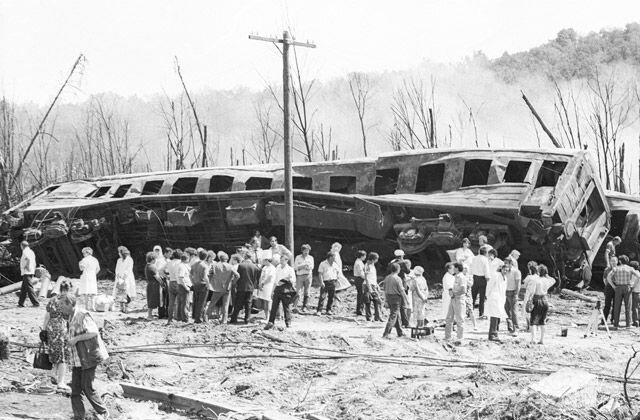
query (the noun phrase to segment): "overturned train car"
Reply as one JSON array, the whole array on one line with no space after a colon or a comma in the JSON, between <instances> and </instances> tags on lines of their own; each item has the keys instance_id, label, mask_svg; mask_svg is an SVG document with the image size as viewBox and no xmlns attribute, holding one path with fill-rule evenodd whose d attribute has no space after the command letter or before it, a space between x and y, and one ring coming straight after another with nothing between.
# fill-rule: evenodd
<instances>
[{"instance_id":1,"label":"overturned train car","mask_svg":"<svg viewBox=\"0 0 640 420\"><path fill-rule=\"evenodd\" d=\"M584 267L591 266L610 229L611 213L608 202L588 152L558 149L548 150L475 149L401 152L356 160L293 164L295 243L310 242L318 256L335 240L346 244L345 253L359 248L381 251L382 256L399 246L417 262L434 267L447 260L447 250L458 247L465 236L477 244L477 237L485 234L502 256L515 248L522 252L521 263L534 259L548 263L577 283ZM14 242L24 238L32 243L39 259L55 274L77 275L81 248L90 245L106 268L115 265L115 248L121 243L129 247L137 261L155 244L176 247L197 246L217 250L231 250L247 241L257 228L264 235L275 234L282 237L284 221L283 168L277 164L256 166L213 168L114 176L68 182L52 185L4 213L4 227Z\"/></svg>"}]
</instances>

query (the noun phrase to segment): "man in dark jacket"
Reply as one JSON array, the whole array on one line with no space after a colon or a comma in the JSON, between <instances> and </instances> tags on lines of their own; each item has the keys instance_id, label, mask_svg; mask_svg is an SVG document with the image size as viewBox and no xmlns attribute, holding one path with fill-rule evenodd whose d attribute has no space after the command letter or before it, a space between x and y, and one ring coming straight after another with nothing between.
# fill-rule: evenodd
<instances>
[{"instance_id":1,"label":"man in dark jacket","mask_svg":"<svg viewBox=\"0 0 640 420\"><path fill-rule=\"evenodd\" d=\"M255 288L259 281L261 272L259 267L248 258L247 258L238 265L237 270L239 278L235 286L236 291L233 312L231 316L231 323L237 323L237 321L240 310L244 308L244 321L247 325L251 312L252 296Z\"/></svg>"}]
</instances>

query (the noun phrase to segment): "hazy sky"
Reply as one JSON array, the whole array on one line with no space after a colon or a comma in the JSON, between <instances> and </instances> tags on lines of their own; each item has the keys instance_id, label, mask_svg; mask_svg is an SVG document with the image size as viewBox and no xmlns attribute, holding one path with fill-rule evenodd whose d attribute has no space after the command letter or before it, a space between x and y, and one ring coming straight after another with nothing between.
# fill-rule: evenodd
<instances>
[{"instance_id":1,"label":"hazy sky","mask_svg":"<svg viewBox=\"0 0 640 420\"><path fill-rule=\"evenodd\" d=\"M279 35L287 26L301 40L309 39L317 43L318 49L301 52L301 57L314 76L324 79L354 71L375 71L410 68L425 59L440 62L455 62L479 49L492 57L529 48L553 38L561 28L574 27L580 34L623 25L640 18L640 2L616 0L599 1L579 0L485 0L350 1L344 0L238 0L216 1L117 0L103 1L75 0L0 0L0 92L12 100L43 102L50 100L80 51L88 58L78 90L65 94L66 101L82 100L87 94L110 91L123 95L147 95L164 91L172 93L180 89L173 65L173 56L178 55L186 79L192 90L230 88L238 86L264 87L264 79L277 80L280 76L280 58L272 44L247 40L248 34Z\"/></svg>"}]
</instances>

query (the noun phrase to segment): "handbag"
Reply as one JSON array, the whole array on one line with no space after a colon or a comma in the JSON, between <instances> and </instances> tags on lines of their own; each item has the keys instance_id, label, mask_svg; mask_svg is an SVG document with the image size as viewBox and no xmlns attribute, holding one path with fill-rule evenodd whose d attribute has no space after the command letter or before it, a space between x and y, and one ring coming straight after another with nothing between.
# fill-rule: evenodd
<instances>
[{"instance_id":1,"label":"handbag","mask_svg":"<svg viewBox=\"0 0 640 420\"><path fill-rule=\"evenodd\" d=\"M533 309L533 302L532 298L529 298L525 304L525 310L527 313L531 313Z\"/></svg>"},{"instance_id":2,"label":"handbag","mask_svg":"<svg viewBox=\"0 0 640 420\"><path fill-rule=\"evenodd\" d=\"M41 341L40 346L38 350L35 354L33 363L33 367L37 369L52 370L53 365L50 361L48 353L45 351L45 347L44 342Z\"/></svg>"}]
</instances>

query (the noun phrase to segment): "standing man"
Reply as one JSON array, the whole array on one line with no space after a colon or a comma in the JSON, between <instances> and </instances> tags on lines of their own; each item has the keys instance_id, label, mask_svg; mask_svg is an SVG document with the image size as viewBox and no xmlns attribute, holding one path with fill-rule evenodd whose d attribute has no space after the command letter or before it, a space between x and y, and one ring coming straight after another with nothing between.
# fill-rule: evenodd
<instances>
[{"instance_id":1,"label":"standing man","mask_svg":"<svg viewBox=\"0 0 640 420\"><path fill-rule=\"evenodd\" d=\"M210 268L209 277L210 288L213 292L207 311L207 318L211 319L214 311L219 314L217 308L220 301L222 314L220 318L222 324L226 324L228 316L228 312L231 295L231 290L234 283L239 278L238 274L228 261L230 257L223 251L219 251L217 255L219 262L214 262Z\"/></svg>"},{"instance_id":2,"label":"standing man","mask_svg":"<svg viewBox=\"0 0 640 420\"><path fill-rule=\"evenodd\" d=\"M197 252L199 260L191 265L190 275L194 293L192 315L195 323L200 323L206 320L205 306L209 290L209 277L208 279L209 267L205 261L207 257L207 253L204 249Z\"/></svg>"},{"instance_id":3,"label":"standing man","mask_svg":"<svg viewBox=\"0 0 640 420\"><path fill-rule=\"evenodd\" d=\"M517 263L512 257L507 257L504 261L507 267L507 272L506 277L507 281L506 286L506 294L505 309L507 316L507 324L509 332L511 332L513 336L516 336L519 328L518 324L517 307L518 298L521 286L521 273L518 268Z\"/></svg>"},{"instance_id":4,"label":"standing man","mask_svg":"<svg viewBox=\"0 0 640 420\"><path fill-rule=\"evenodd\" d=\"M327 298L326 315L333 315L332 311L332 307L339 275L341 274L341 269L335 261L335 253L329 252L325 260L320 265L318 270L321 286L316 315L321 315L321 313L325 298Z\"/></svg>"},{"instance_id":5,"label":"standing man","mask_svg":"<svg viewBox=\"0 0 640 420\"><path fill-rule=\"evenodd\" d=\"M239 278L236 284L236 296L233 311L231 318L231 323L237 323L238 316L241 309L244 309L244 323L248 324L251 312L252 298L253 292L258 284L260 278L261 272L260 268L250 260L251 259L247 256L244 261L239 264L237 270Z\"/></svg>"},{"instance_id":6,"label":"standing man","mask_svg":"<svg viewBox=\"0 0 640 420\"><path fill-rule=\"evenodd\" d=\"M402 249L398 249L394 251L395 258L389 263L388 270L388 274L391 274L391 267L394 263L399 265L400 270L398 275L402 281L405 293L405 296L409 289L407 281L407 275L410 274L411 265L411 261L405 259L405 254ZM402 301L400 313L402 327L409 328L409 318L407 312L412 309L406 306L408 303L408 298Z\"/></svg>"},{"instance_id":7,"label":"standing man","mask_svg":"<svg viewBox=\"0 0 640 420\"><path fill-rule=\"evenodd\" d=\"M612 256L609 260L603 274L603 281L605 286L604 295L604 304L603 313L605 320L600 322L602 323L606 322L609 318L613 322L613 305L615 294L615 287L612 282L612 278L609 276L615 267L619 265L618 257Z\"/></svg>"},{"instance_id":8,"label":"standing man","mask_svg":"<svg viewBox=\"0 0 640 420\"><path fill-rule=\"evenodd\" d=\"M20 261L20 266L22 282L19 296L18 307L24 307L24 303L27 297L28 297L31 303L35 307L41 306L35 294L32 283L36 268L36 258L27 241L22 241L21 244L22 253Z\"/></svg>"},{"instance_id":9,"label":"standing man","mask_svg":"<svg viewBox=\"0 0 640 420\"><path fill-rule=\"evenodd\" d=\"M275 236L271 236L273 237L270 237L270 249L272 253L272 259L276 254L279 255L286 255L289 262L293 259L293 256L286 246L279 244L277 239Z\"/></svg>"},{"instance_id":10,"label":"standing man","mask_svg":"<svg viewBox=\"0 0 640 420\"><path fill-rule=\"evenodd\" d=\"M479 297L478 307L479 309L479 317L484 317L484 310L486 295L486 287L491 275L490 270L489 261L487 257L488 248L485 246L480 247L478 255L474 256L471 263L471 275L473 276L472 297L472 302L475 307L476 297Z\"/></svg>"},{"instance_id":11,"label":"standing man","mask_svg":"<svg viewBox=\"0 0 640 420\"><path fill-rule=\"evenodd\" d=\"M624 301L625 307L625 317L626 327L628 328L632 325L631 308L631 291L636 281L640 280L640 274L628 265L630 261L626 255L621 255L619 258L620 264L611 271L608 276L611 280L615 288L614 307L614 315L613 324L616 329L619 327L619 320L622 302Z\"/></svg>"},{"instance_id":12,"label":"standing man","mask_svg":"<svg viewBox=\"0 0 640 420\"><path fill-rule=\"evenodd\" d=\"M312 273L315 265L314 258L310 254L311 247L307 244L303 244L301 247L301 254L295 257L294 266L296 277L295 286L297 291L297 295L293 304L294 312L297 312L297 303L301 293L303 296L303 300L301 312L305 314L308 301L310 289L312 282Z\"/></svg>"},{"instance_id":13,"label":"standing man","mask_svg":"<svg viewBox=\"0 0 640 420\"><path fill-rule=\"evenodd\" d=\"M363 292L363 286L365 279L365 266L364 262L367 257L366 252L362 250L358 250L356 255L356 259L354 263L353 269L354 281L357 293L356 310L356 316L362 316L362 309L364 305Z\"/></svg>"},{"instance_id":14,"label":"standing man","mask_svg":"<svg viewBox=\"0 0 640 420\"><path fill-rule=\"evenodd\" d=\"M463 265L459 262L453 263L454 272L453 274L455 279L451 288L447 290L443 290L443 293L449 293L451 299L447 313L445 328L445 340L450 340L453 327L454 319L456 324L457 343L461 342L463 338L464 327L465 299L467 284L467 280L463 273Z\"/></svg>"},{"instance_id":15,"label":"standing man","mask_svg":"<svg viewBox=\"0 0 640 420\"><path fill-rule=\"evenodd\" d=\"M605 262L607 263L607 267L609 267L610 258L616 256L617 256L616 251L616 247L621 244L622 240L619 236L615 236L611 241L607 242L607 243L605 247Z\"/></svg>"},{"instance_id":16,"label":"standing man","mask_svg":"<svg viewBox=\"0 0 640 420\"><path fill-rule=\"evenodd\" d=\"M395 327L398 337L404 336L400 323L399 315L402 307L408 307L407 296L401 278L399 277L400 269L400 265L396 263L391 263L389 267L390 273L384 280L384 289L386 301L390 310L390 314L383 334L383 338L387 338L391 332L391 330Z\"/></svg>"}]
</instances>

